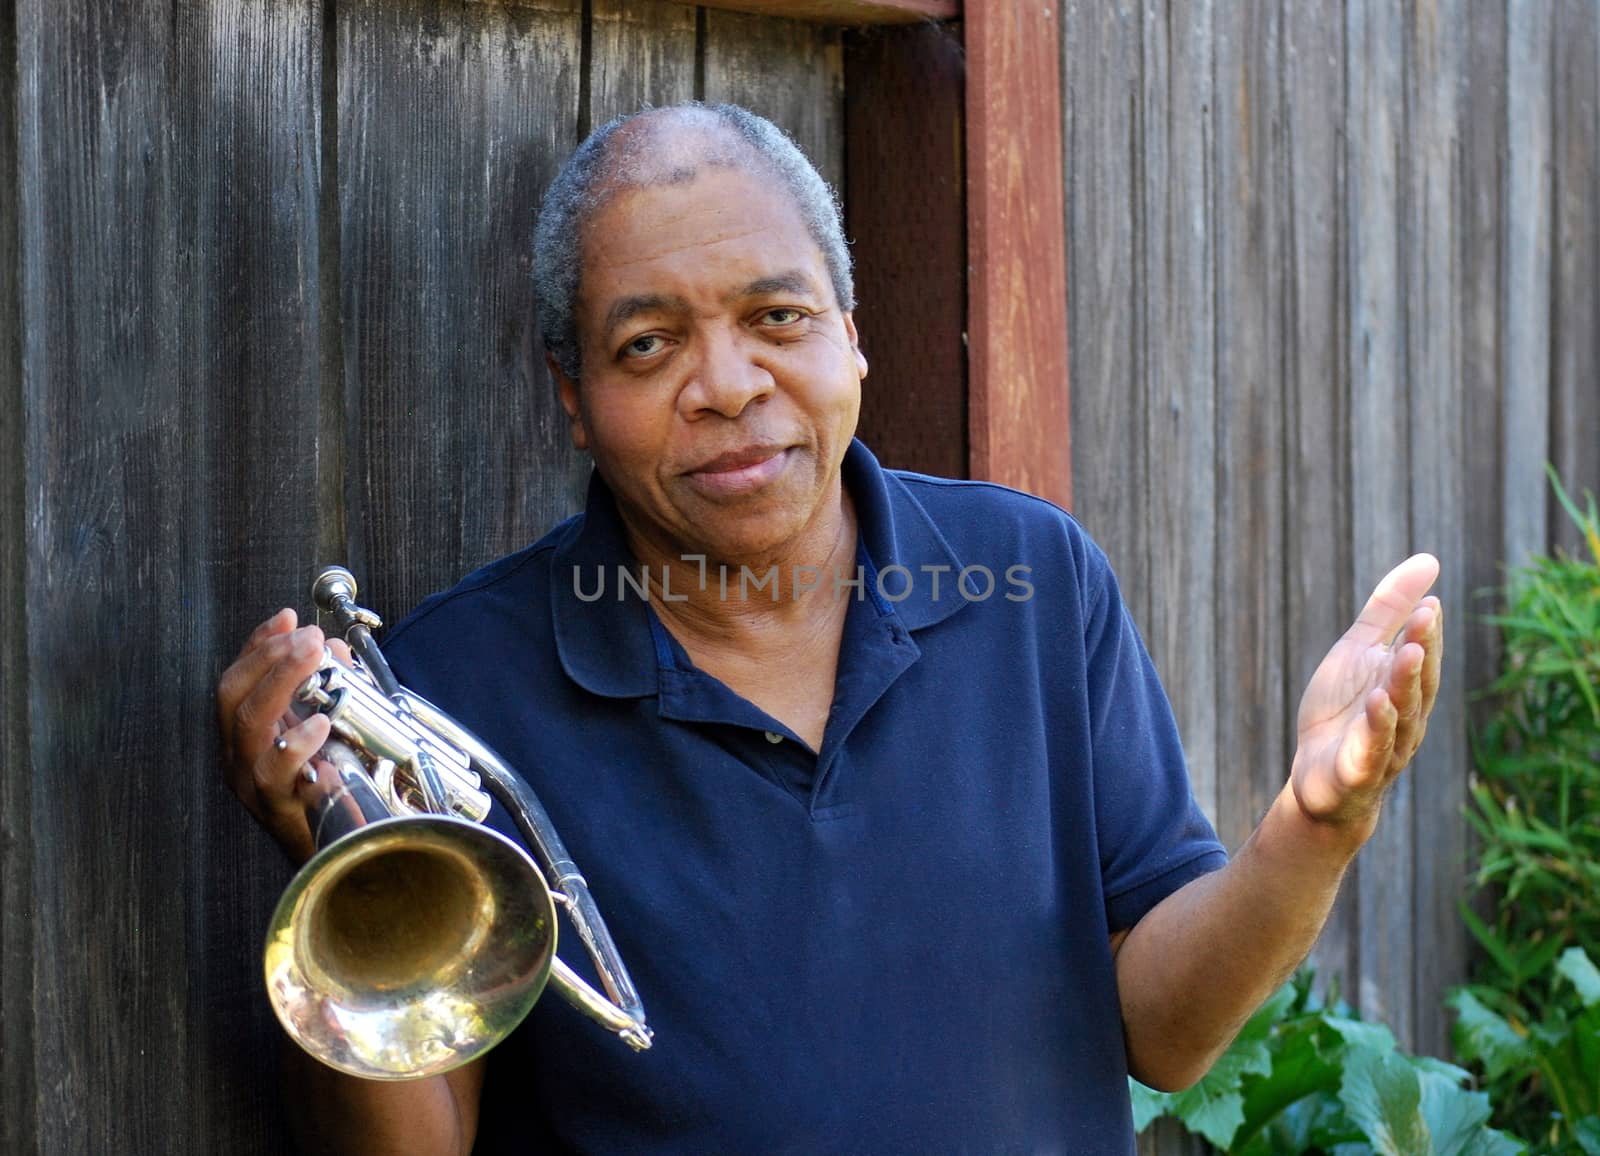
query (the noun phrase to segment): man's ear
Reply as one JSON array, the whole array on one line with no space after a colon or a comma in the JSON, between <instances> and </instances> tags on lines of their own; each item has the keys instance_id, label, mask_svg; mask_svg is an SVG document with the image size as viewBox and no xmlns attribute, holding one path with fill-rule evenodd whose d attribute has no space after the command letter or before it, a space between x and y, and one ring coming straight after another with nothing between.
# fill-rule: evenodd
<instances>
[{"instance_id":1,"label":"man's ear","mask_svg":"<svg viewBox=\"0 0 1600 1156\"><path fill-rule=\"evenodd\" d=\"M569 430L572 442L577 449L585 451L589 448L587 433L583 423L580 401L577 383L570 379L560 367L552 355L546 352L546 362L550 373L556 384L560 402L569 419Z\"/></svg>"},{"instance_id":2,"label":"man's ear","mask_svg":"<svg viewBox=\"0 0 1600 1156\"><path fill-rule=\"evenodd\" d=\"M855 357L860 378L864 379L868 372L868 364L863 353L860 348L858 335L853 318L853 311L844 311L843 315L844 327Z\"/></svg>"}]
</instances>

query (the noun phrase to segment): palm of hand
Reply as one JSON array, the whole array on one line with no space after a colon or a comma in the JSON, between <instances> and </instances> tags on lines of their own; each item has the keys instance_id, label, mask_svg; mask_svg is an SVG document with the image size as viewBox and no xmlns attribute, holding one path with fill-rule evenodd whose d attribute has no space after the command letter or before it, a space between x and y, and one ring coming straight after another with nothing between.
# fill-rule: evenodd
<instances>
[{"instance_id":1,"label":"palm of hand","mask_svg":"<svg viewBox=\"0 0 1600 1156\"><path fill-rule=\"evenodd\" d=\"M1380 583L1353 626L1328 652L1307 686L1298 711L1298 746L1291 774L1294 793L1304 814L1316 822L1351 828L1364 837L1375 823L1383 794L1408 763L1420 743L1437 692L1442 646L1442 610L1437 598L1424 596L1437 575L1439 563L1429 555L1417 555L1395 568Z\"/></svg>"}]
</instances>

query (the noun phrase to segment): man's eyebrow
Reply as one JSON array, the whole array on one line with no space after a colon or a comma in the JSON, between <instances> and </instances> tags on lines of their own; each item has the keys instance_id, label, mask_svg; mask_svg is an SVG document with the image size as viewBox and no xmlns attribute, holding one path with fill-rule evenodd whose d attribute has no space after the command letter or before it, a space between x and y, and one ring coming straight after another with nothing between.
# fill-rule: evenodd
<instances>
[{"instance_id":1,"label":"man's eyebrow","mask_svg":"<svg viewBox=\"0 0 1600 1156\"><path fill-rule=\"evenodd\" d=\"M756 279L729 295L729 300L774 294L787 293L807 295L815 295L817 290L810 278L799 270L788 270L776 274Z\"/></svg>"},{"instance_id":2,"label":"man's eyebrow","mask_svg":"<svg viewBox=\"0 0 1600 1156\"><path fill-rule=\"evenodd\" d=\"M672 295L648 294L623 297L613 303L607 313L603 331L607 336L619 326L642 313L686 310L689 304L683 299Z\"/></svg>"}]
</instances>

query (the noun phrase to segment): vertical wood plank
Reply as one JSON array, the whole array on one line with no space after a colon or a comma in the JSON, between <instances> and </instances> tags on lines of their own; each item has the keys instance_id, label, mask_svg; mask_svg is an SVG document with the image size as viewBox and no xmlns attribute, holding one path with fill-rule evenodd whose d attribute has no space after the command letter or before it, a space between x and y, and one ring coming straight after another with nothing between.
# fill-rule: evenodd
<instances>
[{"instance_id":1,"label":"vertical wood plank","mask_svg":"<svg viewBox=\"0 0 1600 1156\"><path fill-rule=\"evenodd\" d=\"M847 234L852 240L857 302L855 321L870 368L863 390L859 434L886 465L943 476L967 477L966 303L967 269L962 111L964 76L961 43L951 29L930 25L848 33L845 44L846 107L845 138Z\"/></svg>"},{"instance_id":2,"label":"vertical wood plank","mask_svg":"<svg viewBox=\"0 0 1600 1156\"><path fill-rule=\"evenodd\" d=\"M1270 1L1218 6L1214 100L1218 109L1215 153L1216 207L1216 329L1217 679L1216 683L1217 749L1228 758L1227 780L1220 786L1219 830L1226 844L1236 848L1255 826L1282 785L1287 764L1283 581L1278 569L1283 555L1283 429L1284 285L1281 249L1281 107L1277 83L1281 46L1281 16Z\"/></svg>"},{"instance_id":3,"label":"vertical wood plank","mask_svg":"<svg viewBox=\"0 0 1600 1156\"><path fill-rule=\"evenodd\" d=\"M1406 270L1402 232L1405 220L1406 190L1401 163L1406 136L1405 57L1408 33L1398 0L1351 0L1347 13L1347 61L1350 149L1347 159L1351 260L1350 283L1350 485L1352 520L1353 600L1349 618L1388 568L1406 554L1409 543L1409 462ZM1387 1022L1405 1047L1411 1047L1416 1032L1413 1001L1414 929L1412 778L1404 775L1388 795L1382 824L1362 853L1357 879L1359 923L1359 1007L1363 1013Z\"/></svg>"},{"instance_id":4,"label":"vertical wood plank","mask_svg":"<svg viewBox=\"0 0 1600 1156\"><path fill-rule=\"evenodd\" d=\"M38 1149L34 1111L37 1095L33 1023L35 1002L33 956L33 771L30 747L25 583L27 541L23 382L21 361L18 227L21 189L18 160L18 47L15 4L0 6L0 217L0 1151L26 1153Z\"/></svg>"},{"instance_id":5,"label":"vertical wood plank","mask_svg":"<svg viewBox=\"0 0 1600 1156\"><path fill-rule=\"evenodd\" d=\"M1064 218L1058 9L1048 4L976 5L967 10L964 25L968 57L967 97L969 297L969 442L972 476L1002 482L1070 507L1071 484L1065 253L1061 231Z\"/></svg>"},{"instance_id":6,"label":"vertical wood plank","mask_svg":"<svg viewBox=\"0 0 1600 1156\"><path fill-rule=\"evenodd\" d=\"M85 652L86 639L117 639L131 622L148 638L151 587L172 589L173 518L157 516L163 498L177 504L176 487L164 485L156 464L175 460L181 445L161 383L177 380L181 367L174 341L176 228L170 149L147 134L172 116L173 94L164 76L173 54L170 25L144 4L18 5L22 370L27 551L30 765L50 789L33 796L33 912L51 915L34 921L36 1141L45 1152L79 1153L148 1148L185 1131L183 1112L127 1061L152 1035L171 1039L167 1068L186 1069L190 1044L166 1026L184 1021L184 999L173 983L148 983L162 966L186 968L182 900L151 887L161 865L185 857L178 831L147 808L127 805L162 755L143 728L181 727L173 700L137 690L139 729L120 692L158 686L170 672L154 645Z\"/></svg>"},{"instance_id":7,"label":"vertical wood plank","mask_svg":"<svg viewBox=\"0 0 1600 1156\"><path fill-rule=\"evenodd\" d=\"M1554 10L1553 133L1554 264L1551 309L1551 459L1568 490L1600 489L1600 43L1600 5L1591 0L1561 0ZM1549 543L1584 557L1588 553L1581 534L1554 500L1549 505Z\"/></svg>"},{"instance_id":8,"label":"vertical wood plank","mask_svg":"<svg viewBox=\"0 0 1600 1156\"><path fill-rule=\"evenodd\" d=\"M1337 6L1285 4L1282 73L1286 153L1284 212L1285 309L1285 473L1286 682L1291 710L1329 647L1349 625L1348 610L1352 602L1347 417L1347 256L1344 224L1345 164L1344 23ZM1309 959L1320 983L1350 993L1356 937L1354 886L1345 886Z\"/></svg>"},{"instance_id":9,"label":"vertical wood plank","mask_svg":"<svg viewBox=\"0 0 1600 1156\"><path fill-rule=\"evenodd\" d=\"M792 20L709 9L704 12L704 100L739 104L767 118L787 130L832 188L843 189L843 122L844 110L842 32L836 28Z\"/></svg>"},{"instance_id":10,"label":"vertical wood plank","mask_svg":"<svg viewBox=\"0 0 1600 1156\"><path fill-rule=\"evenodd\" d=\"M1500 499L1504 512L1501 556L1508 567L1519 567L1544 550L1549 519L1544 464L1549 455L1551 360L1550 345L1552 262L1552 114L1553 6L1545 0L1508 0L1507 112L1507 175L1502 227L1506 252L1503 308L1502 435L1506 447Z\"/></svg>"},{"instance_id":11,"label":"vertical wood plank","mask_svg":"<svg viewBox=\"0 0 1600 1156\"><path fill-rule=\"evenodd\" d=\"M1501 423L1503 358L1501 289L1507 249L1502 231L1507 174L1507 7L1501 4L1475 6L1469 26L1469 59L1461 125L1457 265L1460 282L1461 369L1459 396L1464 423L1463 456L1468 465L1465 535L1466 551L1463 596L1460 607L1449 607L1465 641L1462 683L1451 692L1465 694L1488 685L1499 662L1499 630L1481 619L1494 608L1485 592L1503 582L1503 485L1505 445Z\"/></svg>"},{"instance_id":12,"label":"vertical wood plank","mask_svg":"<svg viewBox=\"0 0 1600 1156\"><path fill-rule=\"evenodd\" d=\"M590 127L598 127L616 116L636 112L647 105L659 107L683 102L694 98L696 15L694 7L651 0L591 0L590 57Z\"/></svg>"},{"instance_id":13,"label":"vertical wood plank","mask_svg":"<svg viewBox=\"0 0 1600 1156\"><path fill-rule=\"evenodd\" d=\"M1468 867L1464 807L1469 759L1463 686L1464 636L1456 622L1464 617L1466 459L1463 452L1465 424L1459 399L1461 361L1459 276L1455 238L1462 224L1455 212L1460 90L1465 80L1468 12L1465 0L1442 0L1410 9L1408 35L1407 214L1405 263L1409 381L1411 548L1433 551L1442 563L1435 591L1449 611L1441 679L1452 691L1436 700L1426 742L1406 773L1412 784L1412 830L1406 840L1415 868L1414 983L1414 1047L1431 1055L1450 1055L1450 1015L1443 1002L1449 988L1466 981L1467 939L1457 906Z\"/></svg>"},{"instance_id":14,"label":"vertical wood plank","mask_svg":"<svg viewBox=\"0 0 1600 1156\"><path fill-rule=\"evenodd\" d=\"M580 508L587 462L573 449L532 328L531 237L538 203L559 161L575 143L581 34L577 0L514 8L451 1L393 0L338 7L339 142L344 380L353 400L349 504L353 538L373 605L398 613L475 566L530 541L561 516Z\"/></svg>"},{"instance_id":15,"label":"vertical wood plank","mask_svg":"<svg viewBox=\"0 0 1600 1156\"><path fill-rule=\"evenodd\" d=\"M1129 79L1137 132L1133 198L1138 360L1144 375L1141 412L1131 414L1147 465L1146 570L1122 578L1143 587L1148 606L1141 627L1178 721L1195 795L1214 825L1225 786L1217 758L1216 577L1216 392L1214 208L1211 149L1215 140L1212 85L1215 11L1209 0L1177 6L1145 0L1139 13L1138 72ZM1203 1141L1164 1119L1139 1139L1141 1156L1188 1156L1206 1151Z\"/></svg>"},{"instance_id":16,"label":"vertical wood plank","mask_svg":"<svg viewBox=\"0 0 1600 1156\"><path fill-rule=\"evenodd\" d=\"M1218 682L1215 605L1216 421L1215 275L1210 148L1215 139L1212 88L1214 6L1208 0L1176 7L1147 0L1142 10L1141 179L1138 202L1142 360L1148 376L1144 434L1147 447L1150 606L1144 630L1177 718L1197 799L1212 821L1217 822L1220 791L1215 690Z\"/></svg>"},{"instance_id":17,"label":"vertical wood plank","mask_svg":"<svg viewBox=\"0 0 1600 1156\"><path fill-rule=\"evenodd\" d=\"M1074 510L1126 581L1125 601L1138 622L1150 620L1150 592L1142 576L1150 573L1146 490L1147 480L1145 348L1140 331L1140 271L1135 259L1135 214L1139 141L1137 122L1140 56L1140 9L1131 1L1078 0L1064 5L1062 14L1068 306L1071 424L1077 448L1072 460Z\"/></svg>"},{"instance_id":18,"label":"vertical wood plank","mask_svg":"<svg viewBox=\"0 0 1600 1156\"><path fill-rule=\"evenodd\" d=\"M184 182L179 233L192 241L180 256L181 276L194 296L183 304L182 394L171 407L196 419L195 469L203 479L184 516L197 531L181 550L183 645L206 655L200 687L186 692L184 748L205 752L188 786L192 801L186 823L189 969L181 978L193 1031L186 1085L208 1091L189 1105L185 1146L193 1150L268 1153L285 1148L275 1058L283 1037L266 1001L260 978L261 934L289 872L278 850L216 781L221 761L207 704L217 676L255 624L284 603L308 612L308 582L343 519L313 497L327 454L318 432L323 307L320 289L322 6L314 0L232 0L182 9L175 24L178 48L175 155L199 177Z\"/></svg>"},{"instance_id":19,"label":"vertical wood plank","mask_svg":"<svg viewBox=\"0 0 1600 1156\"><path fill-rule=\"evenodd\" d=\"M319 515L298 496L315 493L316 443L293 419L316 408L315 101L307 96L319 23L313 5L241 3L169 11L154 4L19 5L20 309L31 767L52 789L32 795L32 898L34 976L35 1143L50 1152L279 1149L272 1090L255 1066L266 1019L258 982L261 903L283 878L276 854L220 789L210 703L216 673L250 622L281 601L286 573L304 574ZM171 1094L174 1080L210 1092L198 1105ZM160 1039L161 1063L137 1062Z\"/></svg>"}]
</instances>

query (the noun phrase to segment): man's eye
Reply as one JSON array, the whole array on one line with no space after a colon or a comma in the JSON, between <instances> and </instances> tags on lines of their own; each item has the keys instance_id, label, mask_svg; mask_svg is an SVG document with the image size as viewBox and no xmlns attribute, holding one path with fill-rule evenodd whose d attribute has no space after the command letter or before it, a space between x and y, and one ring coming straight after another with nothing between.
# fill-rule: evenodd
<instances>
[{"instance_id":1,"label":"man's eye","mask_svg":"<svg viewBox=\"0 0 1600 1156\"><path fill-rule=\"evenodd\" d=\"M647 357L661 350L662 338L655 335L645 335L628 342L623 348L622 352L625 357Z\"/></svg>"},{"instance_id":2,"label":"man's eye","mask_svg":"<svg viewBox=\"0 0 1600 1156\"><path fill-rule=\"evenodd\" d=\"M799 321L804 315L801 310L791 307L783 307L768 310L763 314L763 318L769 325L782 326L790 325Z\"/></svg>"}]
</instances>

